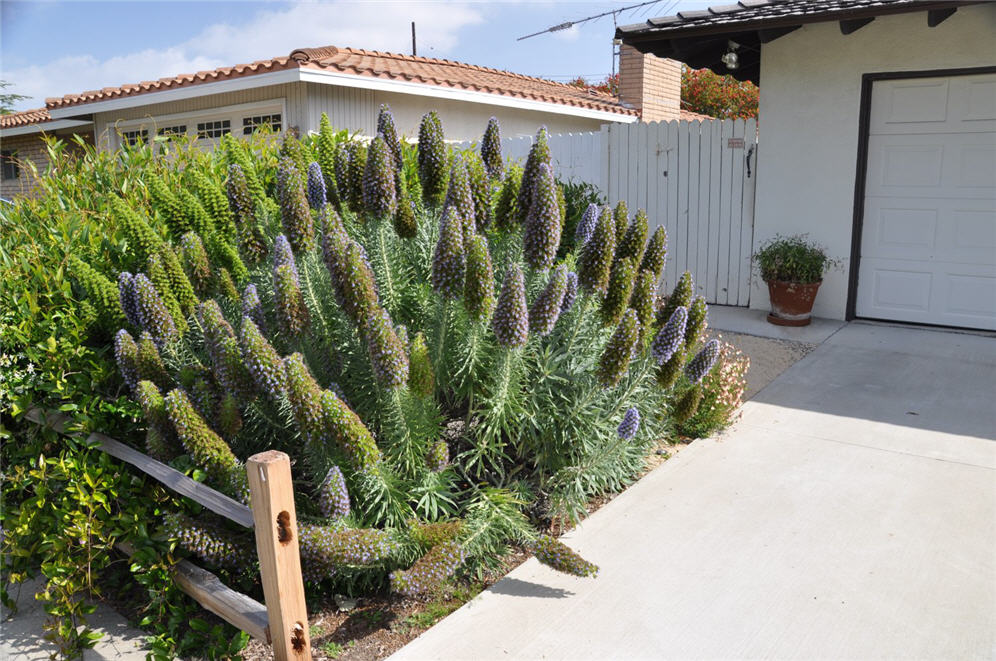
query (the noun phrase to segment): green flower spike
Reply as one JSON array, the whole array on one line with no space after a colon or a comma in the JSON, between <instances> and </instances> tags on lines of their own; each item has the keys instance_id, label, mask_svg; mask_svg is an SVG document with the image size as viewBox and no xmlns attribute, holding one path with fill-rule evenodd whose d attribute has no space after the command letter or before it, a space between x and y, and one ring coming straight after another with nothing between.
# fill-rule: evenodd
<instances>
[{"instance_id":1,"label":"green flower spike","mask_svg":"<svg viewBox=\"0 0 996 661\"><path fill-rule=\"evenodd\" d=\"M491 117L484 133L481 145L481 157L485 168L489 177L494 180L500 180L503 175L503 166L501 145L500 126L498 119L495 117Z\"/></svg>"},{"instance_id":2,"label":"green flower spike","mask_svg":"<svg viewBox=\"0 0 996 661\"><path fill-rule=\"evenodd\" d=\"M702 388L700 385L694 385L682 395L682 396L676 403L672 411L672 416L678 424L683 424L692 418L697 411L703 395Z\"/></svg>"},{"instance_id":3,"label":"green flower spike","mask_svg":"<svg viewBox=\"0 0 996 661\"><path fill-rule=\"evenodd\" d=\"M655 320L656 302L655 282L653 273L646 270L641 270L636 277L629 303L629 307L636 311L641 324L641 335L640 342L642 346L647 335L651 332Z\"/></svg>"},{"instance_id":4,"label":"green flower spike","mask_svg":"<svg viewBox=\"0 0 996 661\"><path fill-rule=\"evenodd\" d=\"M392 218L397 210L397 195L395 187L395 178L393 157L383 135L378 134L369 145L367 159L363 179L364 209L371 218Z\"/></svg>"},{"instance_id":5,"label":"green flower spike","mask_svg":"<svg viewBox=\"0 0 996 661\"><path fill-rule=\"evenodd\" d=\"M446 189L446 150L442 125L436 113L432 111L423 116L419 129L418 142L418 168L422 189L422 198L428 206L438 207L442 204Z\"/></svg>"},{"instance_id":6,"label":"green flower spike","mask_svg":"<svg viewBox=\"0 0 996 661\"><path fill-rule=\"evenodd\" d=\"M532 206L527 217L523 240L523 246L526 262L533 268L539 270L548 270L553 264L560 244L561 228L560 210L557 199L557 187L551 166L541 162L537 167L532 198Z\"/></svg>"},{"instance_id":7,"label":"green flower spike","mask_svg":"<svg viewBox=\"0 0 996 661\"><path fill-rule=\"evenodd\" d=\"M515 226L518 211L517 203L523 172L519 166L514 165L509 168L501 188L494 215L496 224L501 229L509 229Z\"/></svg>"},{"instance_id":8,"label":"green flower spike","mask_svg":"<svg viewBox=\"0 0 996 661\"><path fill-rule=\"evenodd\" d=\"M648 226L649 222L645 211L641 209L637 211L633 220L626 231L621 242L618 246L616 253L616 260L628 257L633 259L634 264L640 264L643 258L648 232Z\"/></svg>"},{"instance_id":9,"label":"green flower spike","mask_svg":"<svg viewBox=\"0 0 996 661\"><path fill-rule=\"evenodd\" d=\"M640 333L640 323L634 310L627 310L600 357L596 375L601 385L606 388L616 386L627 371L639 339Z\"/></svg>"},{"instance_id":10,"label":"green flower spike","mask_svg":"<svg viewBox=\"0 0 996 661\"><path fill-rule=\"evenodd\" d=\"M596 223L594 233L582 249L578 262L578 280L582 288L592 293L596 292L604 294L607 290L613 258L615 251L615 228L613 219L610 214L602 213Z\"/></svg>"},{"instance_id":11,"label":"green flower spike","mask_svg":"<svg viewBox=\"0 0 996 661\"><path fill-rule=\"evenodd\" d=\"M191 229L182 205L177 197L158 174L148 174L145 179L153 208L164 222L174 237L178 238Z\"/></svg>"},{"instance_id":12,"label":"green flower spike","mask_svg":"<svg viewBox=\"0 0 996 661\"><path fill-rule=\"evenodd\" d=\"M296 254L311 251L315 245L315 235L313 221L307 198L304 175L288 157L280 161L277 174L277 191L282 223L286 235Z\"/></svg>"},{"instance_id":13,"label":"green flower spike","mask_svg":"<svg viewBox=\"0 0 996 661\"><path fill-rule=\"evenodd\" d=\"M545 164L551 167L551 157L548 142L548 132L544 125L539 130L528 155L520 187L518 192L516 222L520 224L524 223L532 207L534 193L539 173L540 165Z\"/></svg>"},{"instance_id":14,"label":"green flower spike","mask_svg":"<svg viewBox=\"0 0 996 661\"><path fill-rule=\"evenodd\" d=\"M601 307L601 315L604 326L612 326L617 324L628 307L634 286L635 275L634 261L630 258L623 258L615 263L612 269L607 293Z\"/></svg>"},{"instance_id":15,"label":"green flower spike","mask_svg":"<svg viewBox=\"0 0 996 661\"><path fill-rule=\"evenodd\" d=\"M486 237L482 235L475 235L468 241L466 264L466 274L464 294L464 306L470 316L477 320L489 318L495 306L494 277L491 258Z\"/></svg>"},{"instance_id":16,"label":"green flower spike","mask_svg":"<svg viewBox=\"0 0 996 661\"><path fill-rule=\"evenodd\" d=\"M557 267L551 275L547 285L534 301L529 312L529 327L531 331L541 336L546 336L553 330L559 318L568 282L568 273L566 268L562 265Z\"/></svg>"},{"instance_id":17,"label":"green flower spike","mask_svg":"<svg viewBox=\"0 0 996 661\"><path fill-rule=\"evenodd\" d=\"M616 245L620 246L628 227L628 208L625 200L619 200L613 212L613 216L615 225L616 237Z\"/></svg>"},{"instance_id":18,"label":"green flower spike","mask_svg":"<svg viewBox=\"0 0 996 661\"><path fill-rule=\"evenodd\" d=\"M431 364L429 353L424 334L420 332L415 335L411 344L409 374L408 384L411 391L420 396L427 397L433 393L435 385L433 368Z\"/></svg>"},{"instance_id":19,"label":"green flower spike","mask_svg":"<svg viewBox=\"0 0 996 661\"><path fill-rule=\"evenodd\" d=\"M404 385L407 381L409 374L409 361L404 348L395 331L390 317L385 310L381 309L367 316L364 331L367 341L369 355L373 369L379 383L386 388L394 388Z\"/></svg>"},{"instance_id":20,"label":"green flower spike","mask_svg":"<svg viewBox=\"0 0 996 661\"><path fill-rule=\"evenodd\" d=\"M667 247L667 235L666 230L663 225L657 228L647 244L640 269L653 272L655 284L659 281L664 269L666 263Z\"/></svg>"},{"instance_id":21,"label":"green flower spike","mask_svg":"<svg viewBox=\"0 0 996 661\"><path fill-rule=\"evenodd\" d=\"M658 309L657 318L657 326L663 326L670 318L676 308L680 307L690 307L693 297L693 283L691 273L687 271L681 275L672 292L662 307Z\"/></svg>"},{"instance_id":22,"label":"green flower spike","mask_svg":"<svg viewBox=\"0 0 996 661\"><path fill-rule=\"evenodd\" d=\"M687 349L691 350L698 342L701 338L703 333L707 327L708 311L708 307L704 296L699 296L694 298L692 303L688 310L688 316L685 334L685 345Z\"/></svg>"},{"instance_id":23,"label":"green flower spike","mask_svg":"<svg viewBox=\"0 0 996 661\"><path fill-rule=\"evenodd\" d=\"M475 224L479 232L488 228L493 221L492 206L492 188L485 167L480 158L476 153L471 152L466 154L467 163L466 164L469 183L473 201Z\"/></svg>"}]
</instances>

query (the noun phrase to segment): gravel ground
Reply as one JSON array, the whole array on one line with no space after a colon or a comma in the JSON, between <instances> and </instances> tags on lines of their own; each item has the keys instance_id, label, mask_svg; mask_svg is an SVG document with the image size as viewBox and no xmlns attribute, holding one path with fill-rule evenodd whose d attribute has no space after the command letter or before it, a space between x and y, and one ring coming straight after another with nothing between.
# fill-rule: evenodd
<instances>
[{"instance_id":1,"label":"gravel ground","mask_svg":"<svg viewBox=\"0 0 996 661\"><path fill-rule=\"evenodd\" d=\"M815 348L816 344L769 338L711 329L708 334L713 338L719 338L732 344L749 356L751 362L747 377L748 384L743 398L745 401L753 397L780 374Z\"/></svg>"}]
</instances>

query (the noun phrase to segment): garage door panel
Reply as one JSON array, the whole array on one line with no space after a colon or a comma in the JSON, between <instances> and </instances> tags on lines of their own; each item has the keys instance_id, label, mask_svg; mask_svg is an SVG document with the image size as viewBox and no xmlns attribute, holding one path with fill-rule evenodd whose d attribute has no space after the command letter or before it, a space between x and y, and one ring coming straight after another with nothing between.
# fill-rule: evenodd
<instances>
[{"instance_id":1,"label":"garage door panel","mask_svg":"<svg viewBox=\"0 0 996 661\"><path fill-rule=\"evenodd\" d=\"M996 74L971 76L878 82L873 85L871 122L868 141L867 172L856 303L858 316L996 330Z\"/></svg>"},{"instance_id":2,"label":"garage door panel","mask_svg":"<svg viewBox=\"0 0 996 661\"><path fill-rule=\"evenodd\" d=\"M924 262L863 258L860 263L857 307L860 315L864 317L996 330L996 269L972 265L950 264L932 264L926 269Z\"/></svg>"},{"instance_id":3,"label":"garage door panel","mask_svg":"<svg viewBox=\"0 0 996 661\"><path fill-rule=\"evenodd\" d=\"M996 82L991 74L889 81L875 82L870 119L870 135L984 132L996 130Z\"/></svg>"},{"instance_id":4,"label":"garage door panel","mask_svg":"<svg viewBox=\"0 0 996 661\"><path fill-rule=\"evenodd\" d=\"M873 136L869 138L866 195L871 196L883 195L913 197L991 198L996 174L996 143L991 134L938 134L910 135L904 134Z\"/></svg>"}]
</instances>

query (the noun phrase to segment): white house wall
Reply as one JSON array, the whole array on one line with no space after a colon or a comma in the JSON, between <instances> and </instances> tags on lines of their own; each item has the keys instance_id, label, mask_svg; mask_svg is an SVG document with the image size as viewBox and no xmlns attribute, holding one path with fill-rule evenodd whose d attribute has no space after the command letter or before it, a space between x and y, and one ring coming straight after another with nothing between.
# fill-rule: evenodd
<instances>
[{"instance_id":1,"label":"white house wall","mask_svg":"<svg viewBox=\"0 0 996 661\"><path fill-rule=\"evenodd\" d=\"M312 128L317 128L321 112L327 112L335 128L359 129L369 136L375 132L377 113L381 104L387 104L391 107L399 133L416 137L422 116L431 109L439 113L447 140L476 140L480 138L490 117L496 115L501 123L503 137L511 137L535 134L540 125L546 125L551 133L597 131L605 121L561 114L505 107L500 105L482 104L398 93L366 90L307 82L309 101L308 119Z\"/></svg>"},{"instance_id":2,"label":"white house wall","mask_svg":"<svg viewBox=\"0 0 996 661\"><path fill-rule=\"evenodd\" d=\"M178 101L143 106L110 112L94 114L96 134L105 146L108 135L113 135L115 122L125 121L149 117L153 118L277 99L284 99L286 114L286 126L297 126L306 131L307 109L307 97L304 83L288 83L277 85L247 89L239 91L191 98Z\"/></svg>"},{"instance_id":3,"label":"white house wall","mask_svg":"<svg viewBox=\"0 0 996 661\"><path fill-rule=\"evenodd\" d=\"M831 255L842 259L845 267L826 276L813 311L817 316L841 319L845 317L858 142L858 119L862 75L866 73L966 68L996 65L996 4L963 7L937 27L928 28L926 12L880 17L851 35L842 35L837 22L808 25L762 47L759 122L761 138L756 196L755 245L777 234L808 233L810 238L825 245ZM751 307L767 308L769 304L766 286L756 278L751 296Z\"/></svg>"}]
</instances>

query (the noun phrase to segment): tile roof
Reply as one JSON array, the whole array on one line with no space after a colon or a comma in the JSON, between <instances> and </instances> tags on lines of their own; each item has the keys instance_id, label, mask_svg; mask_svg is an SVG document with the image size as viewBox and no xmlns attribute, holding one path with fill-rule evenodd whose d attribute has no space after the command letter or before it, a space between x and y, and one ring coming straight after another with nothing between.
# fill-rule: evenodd
<instances>
[{"instance_id":1,"label":"tile roof","mask_svg":"<svg viewBox=\"0 0 996 661\"><path fill-rule=\"evenodd\" d=\"M47 108L39 108L29 110L0 115L0 128L10 128L35 124L47 121L51 119Z\"/></svg>"},{"instance_id":2,"label":"tile roof","mask_svg":"<svg viewBox=\"0 0 996 661\"><path fill-rule=\"evenodd\" d=\"M651 34L664 37L699 28L710 28L717 33L725 28L736 29L747 23L785 21L796 21L800 23L830 21L836 20L843 15L858 12L868 15L914 11L941 6L955 6L976 3L955 1L947 2L935 0L743 0L736 3L714 6L704 10L684 11L672 16L652 18L643 23L619 26L616 33L619 38L640 34Z\"/></svg>"},{"instance_id":3,"label":"tile roof","mask_svg":"<svg viewBox=\"0 0 996 661\"><path fill-rule=\"evenodd\" d=\"M404 81L558 104L625 115L638 115L636 110L621 103L611 95L585 90L565 84L500 70L447 60L331 46L297 49L288 56L280 57L190 74L183 74L157 80L46 99L47 109L62 108L135 95L239 78L264 73L298 68L328 71L376 79Z\"/></svg>"}]
</instances>

